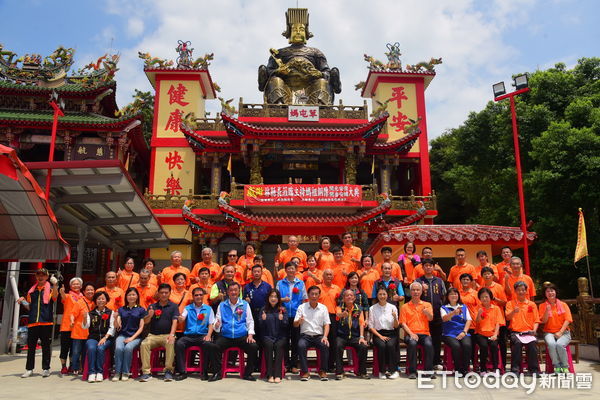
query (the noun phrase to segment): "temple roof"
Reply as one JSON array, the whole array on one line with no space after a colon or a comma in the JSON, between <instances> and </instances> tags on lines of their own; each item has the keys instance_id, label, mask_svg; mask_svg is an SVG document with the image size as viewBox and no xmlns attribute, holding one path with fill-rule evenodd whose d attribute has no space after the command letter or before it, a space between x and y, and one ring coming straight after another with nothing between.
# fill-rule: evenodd
<instances>
[{"instance_id":1,"label":"temple roof","mask_svg":"<svg viewBox=\"0 0 600 400\"><path fill-rule=\"evenodd\" d=\"M418 226L408 226L396 227L389 230L389 234L396 240L400 241L405 239L412 241L429 241L440 242L447 241L470 242L484 242L489 240L496 241L519 241L523 239L523 234L520 228L516 227L512 227L481 225L420 225ZM533 241L538 236L533 232L528 232L528 240Z\"/></svg>"},{"instance_id":2,"label":"temple roof","mask_svg":"<svg viewBox=\"0 0 600 400\"><path fill-rule=\"evenodd\" d=\"M126 116L119 118L112 118L93 113L75 112L66 111L64 116L59 119L60 128L94 128L101 127L104 129L122 130L132 123L139 120L140 116ZM37 125L41 127L51 127L53 120L53 112L49 111L37 110L33 111L29 110L14 110L0 109L0 124L9 123L12 125Z\"/></svg>"},{"instance_id":3,"label":"temple roof","mask_svg":"<svg viewBox=\"0 0 600 400\"><path fill-rule=\"evenodd\" d=\"M42 86L34 84L15 83L7 80L0 80L0 94L7 95L44 95L49 94L55 91L64 97L94 98L108 89L115 89L116 85L114 81L100 83L96 86L92 87L86 86L79 83L66 83L59 86L53 87Z\"/></svg>"},{"instance_id":4,"label":"temple roof","mask_svg":"<svg viewBox=\"0 0 600 400\"><path fill-rule=\"evenodd\" d=\"M291 123L287 125L261 125L244 122L223 113L221 117L226 131L226 138L222 133L216 138L216 132L209 133L200 131L196 132L184 123L181 128L188 142L194 151L199 154L206 152L240 152L240 139L259 140L284 140L289 141L298 140L337 141L366 141L366 154L380 154L403 153L408 152L421 133L419 128L400 139L387 143L380 143L376 141L389 115L385 112L379 117L367 122L349 126L337 127L325 126L318 124L298 124Z\"/></svg>"}]
</instances>

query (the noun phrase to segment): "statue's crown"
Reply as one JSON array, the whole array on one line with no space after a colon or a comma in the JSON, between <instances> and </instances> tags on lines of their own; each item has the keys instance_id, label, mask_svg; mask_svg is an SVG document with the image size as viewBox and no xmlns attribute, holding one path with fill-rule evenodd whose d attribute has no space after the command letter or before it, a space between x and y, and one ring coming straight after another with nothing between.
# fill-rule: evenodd
<instances>
[{"instance_id":1,"label":"statue's crown","mask_svg":"<svg viewBox=\"0 0 600 400\"><path fill-rule=\"evenodd\" d=\"M281 34L285 37L289 39L291 34L292 24L303 24L305 27L306 37L307 39L313 37L313 34L309 30L309 18L308 9L304 8L289 8L286 14L286 30Z\"/></svg>"}]
</instances>

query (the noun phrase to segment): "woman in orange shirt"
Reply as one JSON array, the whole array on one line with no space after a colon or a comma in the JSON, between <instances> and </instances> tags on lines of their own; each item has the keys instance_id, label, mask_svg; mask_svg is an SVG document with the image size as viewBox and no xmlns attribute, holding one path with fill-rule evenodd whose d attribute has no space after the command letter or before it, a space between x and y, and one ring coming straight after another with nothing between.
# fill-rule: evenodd
<instances>
[{"instance_id":1,"label":"woman in orange shirt","mask_svg":"<svg viewBox=\"0 0 600 400\"><path fill-rule=\"evenodd\" d=\"M71 332L72 345L71 354L71 366L75 375L79 375L82 359L82 354L88 335L88 329L84 329L82 326L84 315L89 312L95 307L92 300L95 293L95 286L91 283L85 283L82 289L83 297L79 299L73 308L73 311L69 317Z\"/></svg>"},{"instance_id":2,"label":"woman in orange shirt","mask_svg":"<svg viewBox=\"0 0 600 400\"><path fill-rule=\"evenodd\" d=\"M380 278L380 274L374 267L374 261L372 255L366 254L361 257L360 265L361 263L361 268L358 272L360 277L360 286L363 291L372 299L373 289L374 283Z\"/></svg>"},{"instance_id":3,"label":"woman in orange shirt","mask_svg":"<svg viewBox=\"0 0 600 400\"><path fill-rule=\"evenodd\" d=\"M537 360L537 340L534 339L540 322L539 317L538 309L535 303L527 298L528 294L528 285L522 281L517 281L513 287L516 293L516 299L509 301L506 305L506 318L510 323L510 330L511 352L512 357L511 364L511 372L519 374L521 369L521 359L523 346L527 346L528 364L528 374L539 374L539 366Z\"/></svg>"},{"instance_id":4,"label":"woman in orange shirt","mask_svg":"<svg viewBox=\"0 0 600 400\"><path fill-rule=\"evenodd\" d=\"M367 321L368 319L369 305L368 295L360 288L359 284L360 280L359 276L357 272L349 272L347 282L344 290L352 290L355 295L355 305L356 303L364 314L364 320ZM340 307L343 303L343 298L344 297L340 296L339 303Z\"/></svg>"},{"instance_id":5,"label":"woman in orange shirt","mask_svg":"<svg viewBox=\"0 0 600 400\"><path fill-rule=\"evenodd\" d=\"M498 345L498 337L500 326L506 325L503 312L497 305L493 303L494 299L492 291L485 287L479 290L478 295L481 305L476 314L476 330L475 341L479 348L480 356L480 372L484 373L488 372L487 364L488 354L491 350L492 370L499 370Z\"/></svg>"},{"instance_id":6,"label":"woman in orange shirt","mask_svg":"<svg viewBox=\"0 0 600 400\"><path fill-rule=\"evenodd\" d=\"M400 255L398 259L398 263L401 268L402 275L404 278L404 284L409 286L411 282L412 283L414 275L414 269L421 261L420 257L416 253L416 248L415 244L411 242L404 243L404 253Z\"/></svg>"},{"instance_id":7,"label":"woman in orange shirt","mask_svg":"<svg viewBox=\"0 0 600 400\"><path fill-rule=\"evenodd\" d=\"M330 237L324 236L320 240L320 244L319 246L320 250L315 253L315 257L317 262L317 268L322 271L326 269L334 269L335 264L335 260L333 255L330 251L331 243Z\"/></svg>"},{"instance_id":8,"label":"woman in orange shirt","mask_svg":"<svg viewBox=\"0 0 600 400\"><path fill-rule=\"evenodd\" d=\"M61 348L59 358L61 362L62 366L60 373L63 375L67 374L69 371L66 364L70 352L72 358L72 348L71 331L70 318L77 301L82 298L81 288L83 283L82 279L78 277L74 277L69 282L69 290L68 294L62 286L59 291L63 307L63 315L60 327Z\"/></svg>"},{"instance_id":9,"label":"woman in orange shirt","mask_svg":"<svg viewBox=\"0 0 600 400\"><path fill-rule=\"evenodd\" d=\"M557 298L557 289L555 285L551 284L543 288L546 302L539 304L539 314L541 317L541 321L544 325L544 337L555 372L560 373L569 373L569 368L567 351L571 338L569 324L573 322L571 312L568 305Z\"/></svg>"},{"instance_id":10,"label":"woman in orange shirt","mask_svg":"<svg viewBox=\"0 0 600 400\"><path fill-rule=\"evenodd\" d=\"M303 280L306 288L318 285L322 283L322 275L323 275L322 271L317 268L317 258L313 255L309 255L307 258L307 263L308 269L303 274Z\"/></svg>"}]
</instances>

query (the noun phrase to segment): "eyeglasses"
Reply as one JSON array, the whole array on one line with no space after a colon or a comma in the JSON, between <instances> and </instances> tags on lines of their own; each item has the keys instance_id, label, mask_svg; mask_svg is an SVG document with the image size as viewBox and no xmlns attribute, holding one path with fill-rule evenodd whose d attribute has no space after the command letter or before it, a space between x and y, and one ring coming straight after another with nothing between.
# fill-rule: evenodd
<instances>
[{"instance_id":1,"label":"eyeglasses","mask_svg":"<svg viewBox=\"0 0 600 400\"><path fill-rule=\"evenodd\" d=\"M229 254L228 257L237 257L237 255L235 254Z\"/></svg>"}]
</instances>

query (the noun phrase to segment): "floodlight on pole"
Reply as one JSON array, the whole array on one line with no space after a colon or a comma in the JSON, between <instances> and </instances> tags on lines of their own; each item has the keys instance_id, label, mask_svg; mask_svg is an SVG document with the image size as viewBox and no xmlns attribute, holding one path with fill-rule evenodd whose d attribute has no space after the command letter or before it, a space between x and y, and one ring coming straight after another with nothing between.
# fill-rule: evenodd
<instances>
[{"instance_id":1,"label":"floodlight on pole","mask_svg":"<svg viewBox=\"0 0 600 400\"><path fill-rule=\"evenodd\" d=\"M527 225L525 209L525 204L520 153L518 133L517 118L515 106L515 96L529 91L527 74L515 76L514 81L515 91L507 94L503 82L498 83L493 85L494 99L496 102L508 98L510 99L510 105L512 121L513 139L514 145L518 192L520 213L521 226L524 256L524 261L526 274L530 275L530 268L528 242Z\"/></svg>"}]
</instances>

